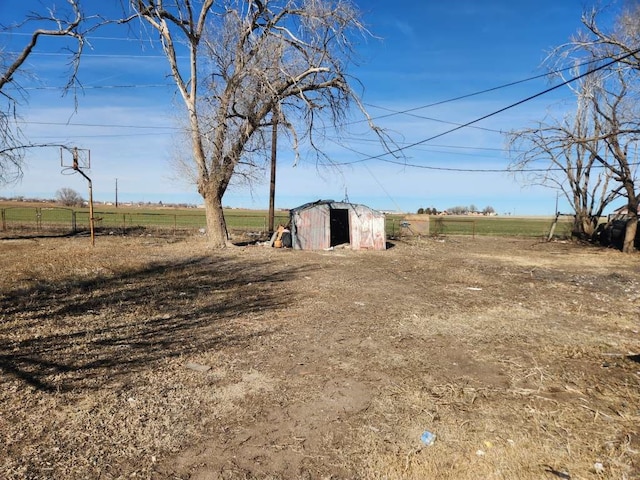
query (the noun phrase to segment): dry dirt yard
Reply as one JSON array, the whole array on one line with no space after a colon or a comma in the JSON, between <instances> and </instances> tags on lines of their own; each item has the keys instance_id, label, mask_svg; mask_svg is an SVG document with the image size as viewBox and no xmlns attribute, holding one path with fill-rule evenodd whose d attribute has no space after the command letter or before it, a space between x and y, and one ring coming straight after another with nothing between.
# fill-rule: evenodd
<instances>
[{"instance_id":1,"label":"dry dirt yard","mask_svg":"<svg viewBox=\"0 0 640 480\"><path fill-rule=\"evenodd\" d=\"M0 430L0 479L96 479L135 478L172 479L640 479L640 256L570 243L544 243L534 239L444 238L396 244L385 252L322 251L304 252L250 246L214 251L201 239L128 238L99 236L93 249L86 238L1 240L0 245ZM435 434L436 441L427 447L420 439L425 430Z\"/></svg>"}]
</instances>

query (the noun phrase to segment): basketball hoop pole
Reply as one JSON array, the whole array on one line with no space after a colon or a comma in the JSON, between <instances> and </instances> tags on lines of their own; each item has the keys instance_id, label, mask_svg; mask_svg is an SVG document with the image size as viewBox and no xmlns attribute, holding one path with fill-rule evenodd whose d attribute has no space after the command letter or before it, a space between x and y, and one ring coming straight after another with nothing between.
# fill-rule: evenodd
<instances>
[{"instance_id":1,"label":"basketball hoop pole","mask_svg":"<svg viewBox=\"0 0 640 480\"><path fill-rule=\"evenodd\" d=\"M90 228L91 242L92 246L95 246L95 237L94 220L93 205L92 186L92 182L90 178L79 168L78 159L78 149L74 146L73 153L73 169L78 172L88 181L89 203L89 218Z\"/></svg>"}]
</instances>

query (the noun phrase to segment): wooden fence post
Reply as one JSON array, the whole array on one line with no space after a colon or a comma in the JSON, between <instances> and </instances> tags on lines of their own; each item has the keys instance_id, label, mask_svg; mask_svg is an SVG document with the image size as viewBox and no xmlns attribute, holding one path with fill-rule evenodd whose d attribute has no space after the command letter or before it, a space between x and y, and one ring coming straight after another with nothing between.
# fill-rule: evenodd
<instances>
[{"instance_id":1,"label":"wooden fence post","mask_svg":"<svg viewBox=\"0 0 640 480\"><path fill-rule=\"evenodd\" d=\"M36 207L36 229L39 233L41 231L42 227L42 213L40 208Z\"/></svg>"}]
</instances>

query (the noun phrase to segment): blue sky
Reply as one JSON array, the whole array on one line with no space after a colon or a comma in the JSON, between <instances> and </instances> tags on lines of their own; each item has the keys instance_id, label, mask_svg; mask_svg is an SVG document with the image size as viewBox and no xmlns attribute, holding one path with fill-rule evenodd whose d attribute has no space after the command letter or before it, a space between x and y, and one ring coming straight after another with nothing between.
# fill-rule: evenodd
<instances>
[{"instance_id":1,"label":"blue sky","mask_svg":"<svg viewBox=\"0 0 640 480\"><path fill-rule=\"evenodd\" d=\"M505 170L509 163L504 132L529 126L550 112L572 107L570 92L566 87L480 122L429 141L425 140L547 89L551 85L546 78L426 108L421 107L539 75L542 61L550 49L568 41L580 28L580 15L591 4L576 0L453 0L449 2L404 0L356 0L365 23L376 38L358 39L359 62L348 71L361 82L361 96L371 115L401 145L420 144L403 151L405 158L364 159L384 153L363 124L356 124L325 142L324 149L335 162L346 164L337 170L318 170L314 164L303 161L294 168L294 155L285 141L279 143L276 208L288 208L319 199L349 200L383 210L416 211L419 207L492 206L499 214L550 215L555 211L556 191L527 185L506 172L465 172L448 170ZM74 112L74 98L61 93L68 69L63 40L42 39L18 80L27 94L18 111L25 136L33 143L64 143L90 150L94 200L114 201L117 178L119 201L183 202L197 204L202 202L194 187L177 178L170 162L179 148L180 100L168 77L168 68L159 48L126 39L126 28L97 31L83 57L79 77L85 88L78 96L78 109ZM56 190L68 186L86 196L87 184L79 175L62 175L58 149L30 149L23 179L16 185L0 186L0 196L54 197ZM265 209L268 205L268 177L252 187L232 187L224 197L224 206ZM22 18L27 10L37 10L50 1L25 0L0 3L0 23L7 25ZM18 50L27 40L24 29L12 34L0 34L0 47L9 52ZM559 211L567 212L569 207L560 199Z\"/></svg>"}]
</instances>

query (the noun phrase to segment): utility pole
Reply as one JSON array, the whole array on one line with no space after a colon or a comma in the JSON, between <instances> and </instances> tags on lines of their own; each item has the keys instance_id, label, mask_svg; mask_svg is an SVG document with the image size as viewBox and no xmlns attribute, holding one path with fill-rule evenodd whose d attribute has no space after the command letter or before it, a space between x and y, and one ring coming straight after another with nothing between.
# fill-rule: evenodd
<instances>
[{"instance_id":1,"label":"utility pole","mask_svg":"<svg viewBox=\"0 0 640 480\"><path fill-rule=\"evenodd\" d=\"M268 225L269 235L273 234L275 230L275 197L276 175L277 140L278 109L278 105L276 104L273 109L272 116L272 130L271 153L271 166L270 187L269 204Z\"/></svg>"},{"instance_id":2,"label":"utility pole","mask_svg":"<svg viewBox=\"0 0 640 480\"><path fill-rule=\"evenodd\" d=\"M115 178L115 208L119 207L118 206L118 180L119 179Z\"/></svg>"}]
</instances>

